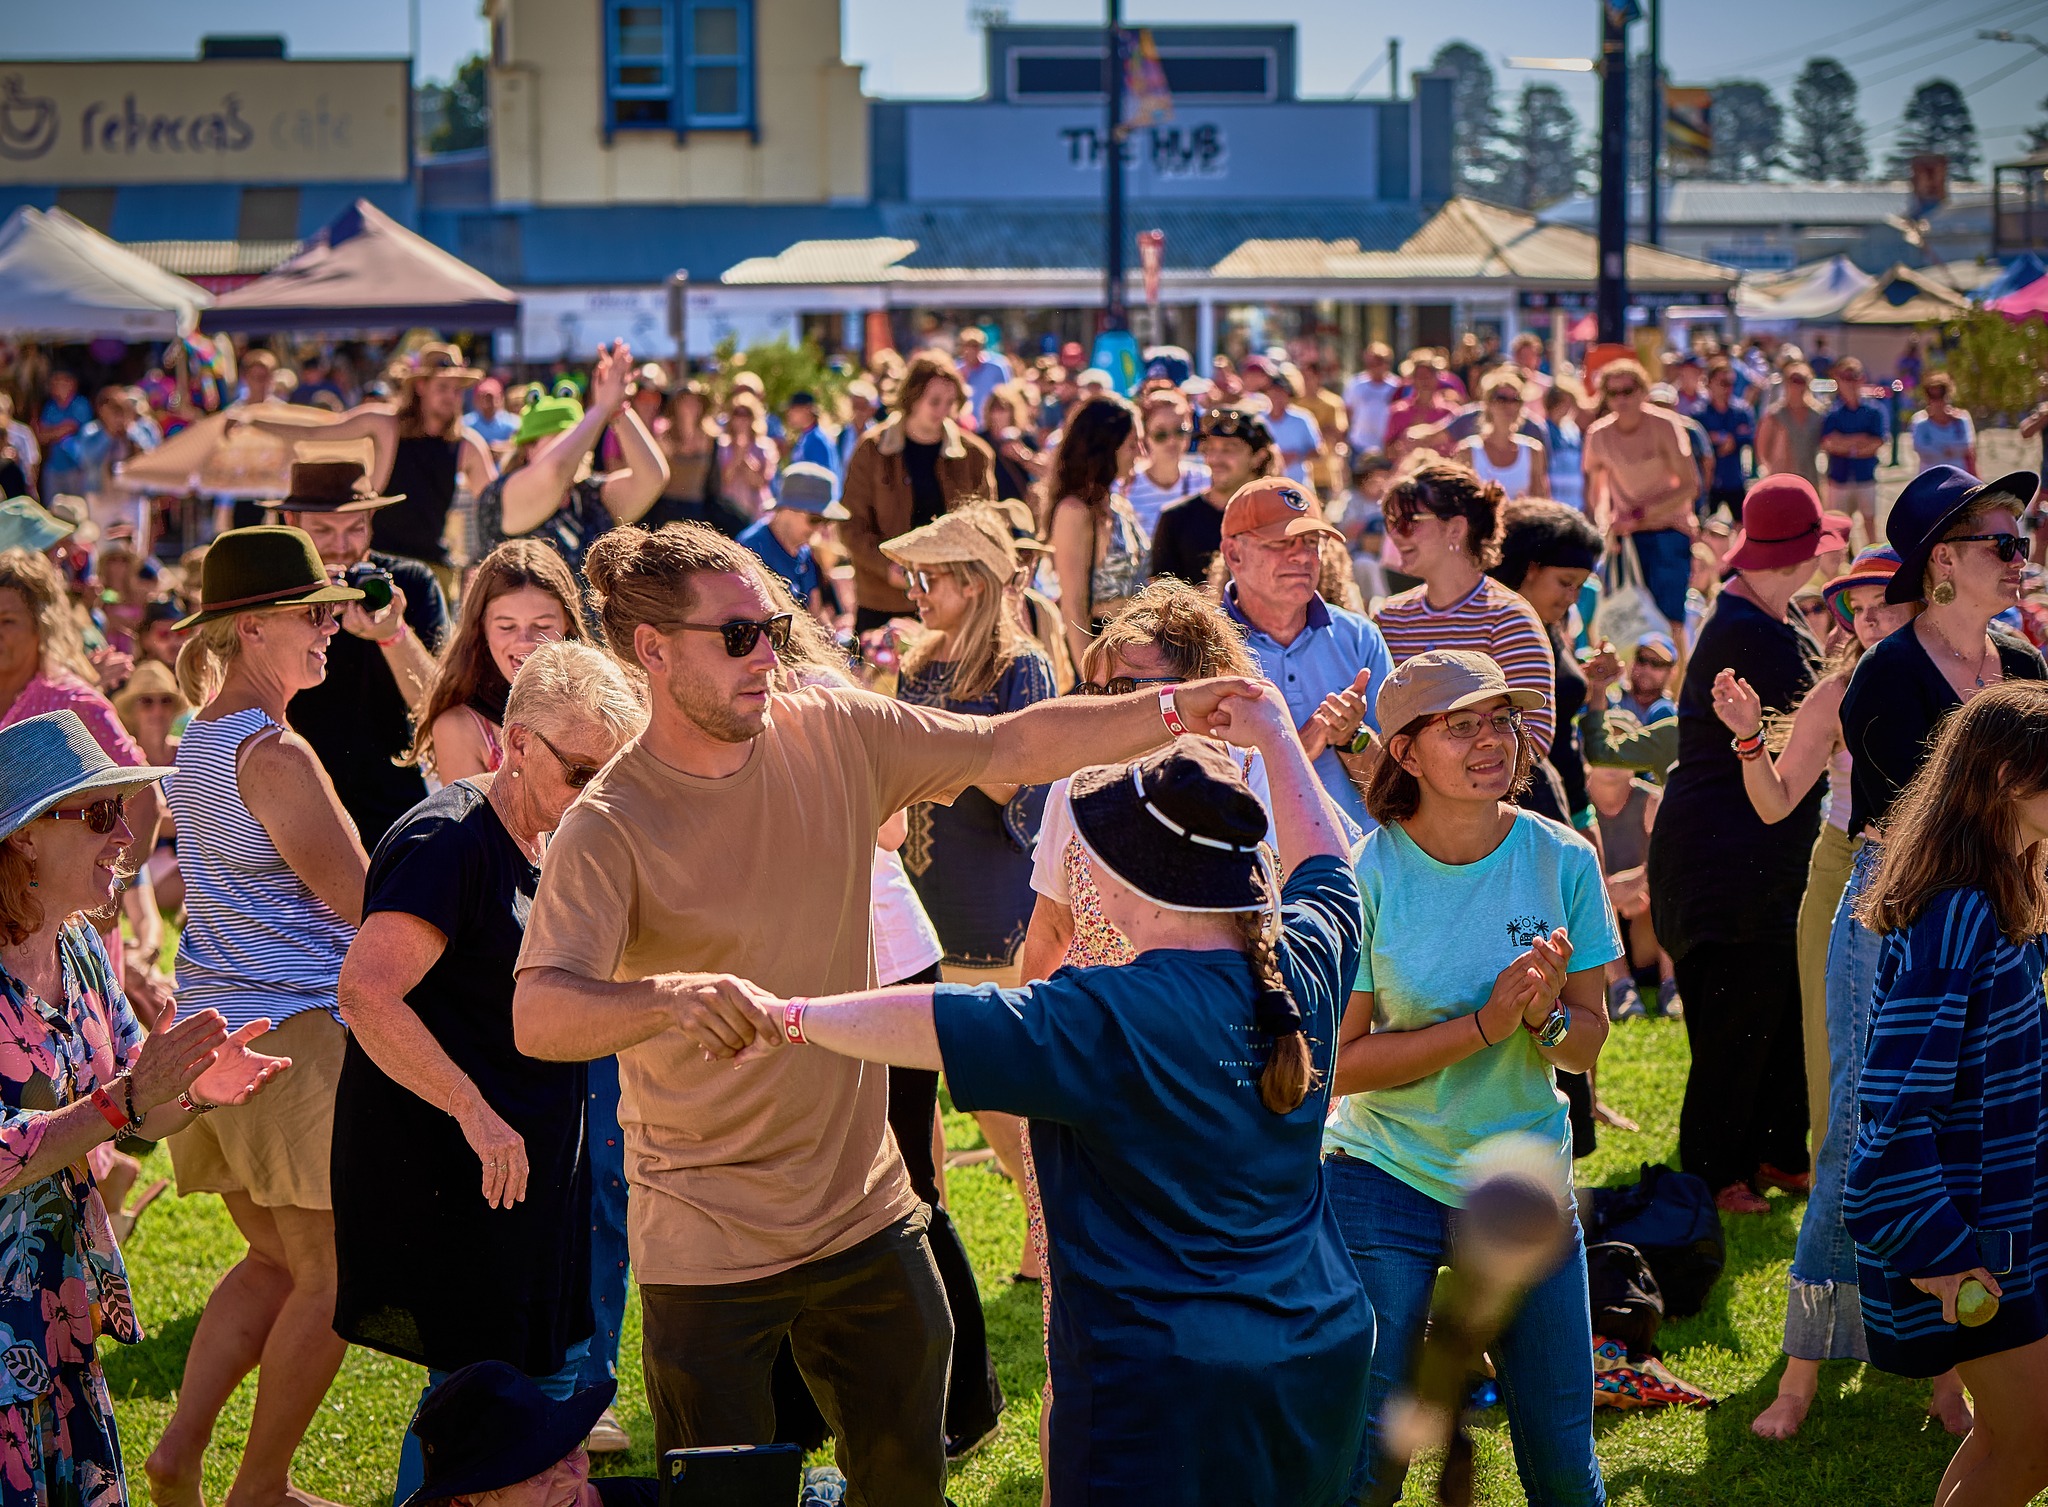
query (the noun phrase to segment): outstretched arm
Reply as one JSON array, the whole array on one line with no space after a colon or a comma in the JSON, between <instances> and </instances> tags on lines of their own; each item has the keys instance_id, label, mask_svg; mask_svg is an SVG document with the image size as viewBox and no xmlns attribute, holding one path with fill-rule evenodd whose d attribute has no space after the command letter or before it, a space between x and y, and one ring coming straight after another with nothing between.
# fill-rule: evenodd
<instances>
[{"instance_id":1,"label":"outstretched arm","mask_svg":"<svg viewBox=\"0 0 2048 1507\"><path fill-rule=\"evenodd\" d=\"M1162 714L1160 694L1149 690L1114 698L1061 698L1044 701L994 720L994 744L981 782L985 784L1045 785L1092 764L1126 761L1162 744L1171 735ZM1171 702L1185 732L1215 734L1219 710L1228 699L1260 695L1256 682L1229 677L1184 683L1172 689Z\"/></svg>"},{"instance_id":2,"label":"outstretched arm","mask_svg":"<svg viewBox=\"0 0 2048 1507\"><path fill-rule=\"evenodd\" d=\"M626 405L612 425L627 463L626 471L613 473L602 485L602 500L617 524L634 523L651 508L669 479L668 464L636 410Z\"/></svg>"}]
</instances>

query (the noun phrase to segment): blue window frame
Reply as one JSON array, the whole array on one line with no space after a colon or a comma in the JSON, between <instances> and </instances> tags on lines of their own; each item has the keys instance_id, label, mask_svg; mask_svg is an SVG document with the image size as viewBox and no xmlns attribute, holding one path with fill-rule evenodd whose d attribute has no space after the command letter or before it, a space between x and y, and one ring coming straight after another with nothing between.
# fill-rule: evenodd
<instances>
[{"instance_id":1,"label":"blue window frame","mask_svg":"<svg viewBox=\"0 0 2048 1507\"><path fill-rule=\"evenodd\" d=\"M607 135L613 130L666 129L681 135L690 129L755 129L754 80L754 0L604 0Z\"/></svg>"}]
</instances>

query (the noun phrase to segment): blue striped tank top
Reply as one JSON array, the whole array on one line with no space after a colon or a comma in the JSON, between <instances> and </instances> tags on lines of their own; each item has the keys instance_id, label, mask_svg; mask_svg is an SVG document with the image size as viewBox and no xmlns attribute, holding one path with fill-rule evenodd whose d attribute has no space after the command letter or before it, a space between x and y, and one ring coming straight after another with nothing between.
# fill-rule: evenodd
<instances>
[{"instance_id":1,"label":"blue striped tank top","mask_svg":"<svg viewBox=\"0 0 2048 1507\"><path fill-rule=\"evenodd\" d=\"M179 745L173 775L165 784L176 828L188 917L176 961L179 1006L218 1009L232 1029L264 1016L277 1023L305 1009L334 1009L338 974L355 929L318 898L282 858L265 828L244 806L237 780L241 749L252 739L279 726L261 708L251 708L210 721L191 720Z\"/></svg>"}]
</instances>

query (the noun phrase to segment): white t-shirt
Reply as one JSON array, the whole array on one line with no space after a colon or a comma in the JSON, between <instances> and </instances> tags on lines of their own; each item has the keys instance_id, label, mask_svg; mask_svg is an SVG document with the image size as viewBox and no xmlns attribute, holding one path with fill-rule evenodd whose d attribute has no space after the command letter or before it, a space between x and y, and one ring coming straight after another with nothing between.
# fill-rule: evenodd
<instances>
[{"instance_id":1,"label":"white t-shirt","mask_svg":"<svg viewBox=\"0 0 2048 1507\"><path fill-rule=\"evenodd\" d=\"M1211 483L1211 473L1206 464L1190 457L1183 457L1177 480L1170 487L1159 487L1142 467L1134 473L1124 488L1124 494L1143 525L1148 539L1155 534L1160 514L1169 505L1207 491Z\"/></svg>"},{"instance_id":2,"label":"white t-shirt","mask_svg":"<svg viewBox=\"0 0 2048 1507\"><path fill-rule=\"evenodd\" d=\"M877 848L871 875L871 933L878 983L883 986L898 983L930 968L944 957L942 944L895 852Z\"/></svg>"},{"instance_id":3,"label":"white t-shirt","mask_svg":"<svg viewBox=\"0 0 2048 1507\"><path fill-rule=\"evenodd\" d=\"M1264 419L1274 439L1275 448L1284 455L1292 454L1303 458L1287 462L1282 469L1289 478L1304 485L1310 485L1309 465L1321 441L1321 429L1305 410L1290 406L1283 415L1275 416L1270 410Z\"/></svg>"},{"instance_id":4,"label":"white t-shirt","mask_svg":"<svg viewBox=\"0 0 2048 1507\"><path fill-rule=\"evenodd\" d=\"M1347 387L1344 396L1350 418L1348 439L1353 450L1360 453L1383 450L1385 443L1385 434L1388 412L1399 390L1399 386L1390 380L1376 379L1362 374L1353 378Z\"/></svg>"}]
</instances>

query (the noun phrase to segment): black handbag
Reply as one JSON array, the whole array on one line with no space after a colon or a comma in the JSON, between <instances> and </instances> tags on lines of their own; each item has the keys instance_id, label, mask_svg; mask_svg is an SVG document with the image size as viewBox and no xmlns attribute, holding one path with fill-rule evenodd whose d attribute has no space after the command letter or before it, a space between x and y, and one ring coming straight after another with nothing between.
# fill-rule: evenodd
<instances>
[{"instance_id":1,"label":"black handbag","mask_svg":"<svg viewBox=\"0 0 2048 1507\"><path fill-rule=\"evenodd\" d=\"M1711 1191L1703 1179L1659 1165L1643 1164L1639 1182L1628 1187L1595 1189L1591 1195L1591 1218L1587 1231L1587 1242L1621 1242L1635 1247L1643 1255L1661 1290L1666 1314L1682 1318L1698 1312L1726 1263L1726 1241Z\"/></svg>"}]
</instances>

